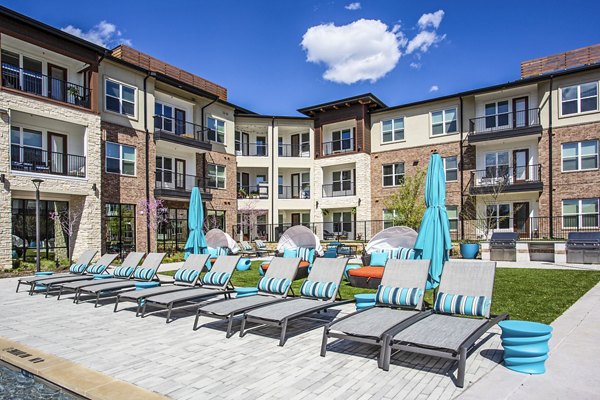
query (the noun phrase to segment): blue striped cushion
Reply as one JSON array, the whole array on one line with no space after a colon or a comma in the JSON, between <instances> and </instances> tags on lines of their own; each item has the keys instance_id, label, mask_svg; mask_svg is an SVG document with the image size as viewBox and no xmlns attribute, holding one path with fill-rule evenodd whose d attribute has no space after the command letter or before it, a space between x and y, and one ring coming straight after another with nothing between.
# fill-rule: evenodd
<instances>
[{"instance_id":1,"label":"blue striped cushion","mask_svg":"<svg viewBox=\"0 0 600 400\"><path fill-rule=\"evenodd\" d=\"M450 314L459 314L473 316L486 316L490 302L487 296L469 296L450 294L439 292L436 298L433 311Z\"/></svg>"},{"instance_id":2,"label":"blue striped cushion","mask_svg":"<svg viewBox=\"0 0 600 400\"><path fill-rule=\"evenodd\" d=\"M301 259L310 263L314 262L314 249L310 248L299 247L297 251L297 257L301 258Z\"/></svg>"},{"instance_id":3,"label":"blue striped cushion","mask_svg":"<svg viewBox=\"0 0 600 400\"><path fill-rule=\"evenodd\" d=\"M202 278L202 284L206 285L223 286L229 281L230 274L226 272L214 272L210 271L205 274Z\"/></svg>"},{"instance_id":4,"label":"blue striped cushion","mask_svg":"<svg viewBox=\"0 0 600 400\"><path fill-rule=\"evenodd\" d=\"M222 255L228 255L228 248L222 247L217 248L213 248L209 247L208 250L208 254L214 258Z\"/></svg>"},{"instance_id":5,"label":"blue striped cushion","mask_svg":"<svg viewBox=\"0 0 600 400\"><path fill-rule=\"evenodd\" d=\"M247 243L241 243L242 247L244 251L251 251L252 249L252 247Z\"/></svg>"},{"instance_id":6,"label":"blue striped cushion","mask_svg":"<svg viewBox=\"0 0 600 400\"><path fill-rule=\"evenodd\" d=\"M307 280L302 284L300 291L301 295L311 297L323 299L329 299L333 297L337 289L337 284L333 282L315 282Z\"/></svg>"},{"instance_id":7,"label":"blue striped cushion","mask_svg":"<svg viewBox=\"0 0 600 400\"><path fill-rule=\"evenodd\" d=\"M121 266L114 269L113 276L121 278L125 278L129 277L132 273L134 269L134 267L125 267Z\"/></svg>"},{"instance_id":8,"label":"blue striped cushion","mask_svg":"<svg viewBox=\"0 0 600 400\"><path fill-rule=\"evenodd\" d=\"M284 278L266 277L262 277L257 286L259 290L263 292L282 295L285 294L291 284L291 280Z\"/></svg>"},{"instance_id":9,"label":"blue striped cushion","mask_svg":"<svg viewBox=\"0 0 600 400\"><path fill-rule=\"evenodd\" d=\"M69 268L69 272L72 273L76 274L80 274L84 272L86 268L86 264L74 264Z\"/></svg>"},{"instance_id":10,"label":"blue striped cushion","mask_svg":"<svg viewBox=\"0 0 600 400\"><path fill-rule=\"evenodd\" d=\"M146 280L150 280L154 277L156 270L157 269L149 268L137 268L134 273L134 277L135 279Z\"/></svg>"},{"instance_id":11,"label":"blue striped cushion","mask_svg":"<svg viewBox=\"0 0 600 400\"><path fill-rule=\"evenodd\" d=\"M394 249L392 253L392 257L391 258L397 259L410 260L415 258L415 253L414 249L402 247L397 247L399 248Z\"/></svg>"},{"instance_id":12,"label":"blue striped cushion","mask_svg":"<svg viewBox=\"0 0 600 400\"><path fill-rule=\"evenodd\" d=\"M378 303L397 306L408 306L415 307L418 303L420 298L423 294L422 290L418 288L406 288L394 287L379 285L376 295L376 300Z\"/></svg>"},{"instance_id":13,"label":"blue striped cushion","mask_svg":"<svg viewBox=\"0 0 600 400\"><path fill-rule=\"evenodd\" d=\"M89 265L86 271L89 274L100 274L105 272L107 268L107 266L103 265Z\"/></svg>"},{"instance_id":14,"label":"blue striped cushion","mask_svg":"<svg viewBox=\"0 0 600 400\"><path fill-rule=\"evenodd\" d=\"M176 282L193 283L198 276L199 275L199 271L194 269L179 269L174 276L174 279Z\"/></svg>"}]
</instances>

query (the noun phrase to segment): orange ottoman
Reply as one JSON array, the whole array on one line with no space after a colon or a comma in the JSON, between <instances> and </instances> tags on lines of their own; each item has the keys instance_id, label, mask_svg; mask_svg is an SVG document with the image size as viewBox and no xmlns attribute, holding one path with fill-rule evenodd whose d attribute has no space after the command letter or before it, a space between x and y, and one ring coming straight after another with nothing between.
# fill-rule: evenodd
<instances>
[{"instance_id":1,"label":"orange ottoman","mask_svg":"<svg viewBox=\"0 0 600 400\"><path fill-rule=\"evenodd\" d=\"M384 267L375 267L367 266L362 268L353 269L348 271L349 281L352 287L356 287L376 289L379 285L381 283L381 279L383 275Z\"/></svg>"}]
</instances>

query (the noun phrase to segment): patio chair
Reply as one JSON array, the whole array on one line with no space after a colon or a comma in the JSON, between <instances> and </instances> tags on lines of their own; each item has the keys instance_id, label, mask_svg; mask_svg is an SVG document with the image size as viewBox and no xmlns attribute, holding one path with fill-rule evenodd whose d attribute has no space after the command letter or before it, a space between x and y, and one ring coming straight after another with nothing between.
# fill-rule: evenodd
<instances>
[{"instance_id":1,"label":"patio chair","mask_svg":"<svg viewBox=\"0 0 600 400\"><path fill-rule=\"evenodd\" d=\"M209 254L190 254L180 269L174 274L174 280L172 285L163 285L156 287L140 290L127 292L117 295L115 303L114 312L116 312L120 301L131 301L137 303L136 316L140 313L141 307L146 297L161 294L179 291L191 287L195 287L198 283L201 272L206 269L206 264L209 258Z\"/></svg>"},{"instance_id":2,"label":"patio chair","mask_svg":"<svg viewBox=\"0 0 600 400\"><path fill-rule=\"evenodd\" d=\"M240 337L244 337L244 331L247 321L281 328L279 346L285 345L287 326L289 321L331 308L354 300L346 300L336 301L344 270L348 260L344 258L334 259L317 258L307 278L300 289L301 294L300 298L286 299L280 302L255 309L244 314L240 331Z\"/></svg>"},{"instance_id":3,"label":"patio chair","mask_svg":"<svg viewBox=\"0 0 600 400\"><path fill-rule=\"evenodd\" d=\"M264 240L256 239L254 241L256 249L256 252L258 256L262 256L264 255L271 256L276 254L276 252L271 250L268 250L266 244L262 241Z\"/></svg>"},{"instance_id":4,"label":"patio chair","mask_svg":"<svg viewBox=\"0 0 600 400\"><path fill-rule=\"evenodd\" d=\"M255 308L281 301L286 298L291 289L291 285L298 269L301 259L299 258L285 258L277 257L272 260L271 265L264 277L257 283L258 295L216 301L204 306L200 306L197 311L193 329L197 331L199 318L201 315L219 319L228 319L228 324L226 335L227 338L231 337L231 331L234 317Z\"/></svg>"},{"instance_id":5,"label":"patio chair","mask_svg":"<svg viewBox=\"0 0 600 400\"><path fill-rule=\"evenodd\" d=\"M76 301L79 290L87 286L103 284L110 282L119 282L130 277L146 253L140 252L130 252L123 261L120 267L115 268L113 274L113 278L101 279L95 279L87 281L71 282L53 285L55 286L59 286L59 293L56 300L60 300L63 292L75 292L74 302Z\"/></svg>"},{"instance_id":6,"label":"patio chair","mask_svg":"<svg viewBox=\"0 0 600 400\"><path fill-rule=\"evenodd\" d=\"M86 286L80 289L76 297L76 303L78 303L83 293L95 295L95 307L97 307L100 297L104 293L109 293L114 294L114 292L126 289L131 289L135 288L137 282L149 282L154 280L162 261L166 255L166 253L149 253L145 258L141 266L137 267L129 277L129 279L122 279L116 282L108 282L97 285ZM114 273L116 275L116 269Z\"/></svg>"},{"instance_id":7,"label":"patio chair","mask_svg":"<svg viewBox=\"0 0 600 400\"><path fill-rule=\"evenodd\" d=\"M327 325L324 329L320 356L325 357L328 338L335 338L382 346L384 333L404 322L416 317L423 308L423 301L430 262L429 260L411 260L389 259L386 264L381 283L376 296L376 303L374 307L355 312L338 319ZM381 362L383 357L379 357L377 362Z\"/></svg>"},{"instance_id":8,"label":"patio chair","mask_svg":"<svg viewBox=\"0 0 600 400\"><path fill-rule=\"evenodd\" d=\"M224 295L226 299L234 292L233 287L230 282L231 277L241 257L237 255L232 256L219 256L209 272L201 278L201 288L190 288L174 292L151 296L146 297L141 314L143 319L148 305L155 307L167 309L166 323L169 323L172 310L174 305L193 301L204 300L221 295Z\"/></svg>"},{"instance_id":9,"label":"patio chair","mask_svg":"<svg viewBox=\"0 0 600 400\"><path fill-rule=\"evenodd\" d=\"M466 368L466 360L476 341L498 322L508 318L507 314L496 316L490 316L491 303L493 291L496 262L473 262L447 261L445 265L432 310L421 313L417 321L407 326L402 324L384 335L382 370L389 370L390 359L392 350L398 350L429 355L458 361L456 386L463 388Z\"/></svg>"},{"instance_id":10,"label":"patio chair","mask_svg":"<svg viewBox=\"0 0 600 400\"><path fill-rule=\"evenodd\" d=\"M61 277L76 276L82 275L97 253L95 250L87 250L81 254L81 255L73 265L69 268L69 272L49 275L50 276L30 276L19 278L16 291L17 293L21 284L26 284L30 286L28 292L32 293L36 285L44 281Z\"/></svg>"},{"instance_id":11,"label":"patio chair","mask_svg":"<svg viewBox=\"0 0 600 400\"><path fill-rule=\"evenodd\" d=\"M254 251L251 245L246 241L241 241L239 242L241 250L240 253L242 256L246 256L253 257L257 255L256 251Z\"/></svg>"}]
</instances>

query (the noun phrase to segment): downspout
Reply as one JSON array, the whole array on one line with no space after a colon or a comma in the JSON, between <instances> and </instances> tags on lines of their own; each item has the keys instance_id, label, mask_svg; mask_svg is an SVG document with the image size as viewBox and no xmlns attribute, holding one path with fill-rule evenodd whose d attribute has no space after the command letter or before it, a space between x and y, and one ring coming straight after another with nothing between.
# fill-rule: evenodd
<instances>
[{"instance_id":1,"label":"downspout","mask_svg":"<svg viewBox=\"0 0 600 400\"><path fill-rule=\"evenodd\" d=\"M201 108L201 131L203 136L205 133L205 128L204 111L206 108L213 104L219 99L217 95L211 102L210 102Z\"/></svg>"},{"instance_id":2,"label":"downspout","mask_svg":"<svg viewBox=\"0 0 600 400\"><path fill-rule=\"evenodd\" d=\"M144 103L143 111L144 119L145 143L145 165L146 177L145 182L146 200L147 204L150 204L150 184L149 173L150 175L149 166L149 135L150 135L148 127L147 92L147 79L150 77L156 77L156 72L149 71L145 77L143 81ZM147 247L146 251L150 252L150 235L151 237L150 228L150 217L149 212L146 212L146 225Z\"/></svg>"},{"instance_id":3,"label":"downspout","mask_svg":"<svg viewBox=\"0 0 600 400\"><path fill-rule=\"evenodd\" d=\"M553 131L553 111L552 102L553 92L552 94L553 86L553 74L550 77L549 104L549 108L548 141L548 153L549 161L548 165L549 169L548 173L549 181L549 206L550 230L549 228L550 237L553 238L554 234L554 229L553 224L554 220L553 209Z\"/></svg>"},{"instance_id":4,"label":"downspout","mask_svg":"<svg viewBox=\"0 0 600 400\"><path fill-rule=\"evenodd\" d=\"M460 213L461 235L460 233L461 240L464 239L464 198L463 194L464 186L464 173L463 150L463 121L463 100L462 96L459 97L460 111L460 118L461 124L460 128L461 132L461 137L459 142L460 152L460 172L461 170L460 179Z\"/></svg>"},{"instance_id":5,"label":"downspout","mask_svg":"<svg viewBox=\"0 0 600 400\"><path fill-rule=\"evenodd\" d=\"M271 156L271 173L272 177L271 184L274 189L271 194L271 231L272 229L271 236L271 240L273 240L275 231L274 226L274 209L275 187L275 183L276 181L278 186L278 178L275 177L275 170L274 168L275 164L274 159L276 152L276 146L278 142L278 138L275 138L274 133L275 121L275 117L272 117L271 130L272 140L272 144L273 152Z\"/></svg>"}]
</instances>

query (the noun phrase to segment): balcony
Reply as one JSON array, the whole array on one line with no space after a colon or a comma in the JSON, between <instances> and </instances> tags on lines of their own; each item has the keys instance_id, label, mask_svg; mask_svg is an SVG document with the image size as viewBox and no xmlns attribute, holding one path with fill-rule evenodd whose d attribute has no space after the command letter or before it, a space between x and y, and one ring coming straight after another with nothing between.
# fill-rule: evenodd
<instances>
[{"instance_id":1,"label":"balcony","mask_svg":"<svg viewBox=\"0 0 600 400\"><path fill-rule=\"evenodd\" d=\"M237 198L240 199L269 199L269 187L267 181L257 185L238 185L238 189Z\"/></svg>"},{"instance_id":2,"label":"balcony","mask_svg":"<svg viewBox=\"0 0 600 400\"><path fill-rule=\"evenodd\" d=\"M208 201L212 200L212 195L209 188L207 178L191 175L161 170L156 170L155 196L160 197L189 198L192 190L195 186L200 189L203 201Z\"/></svg>"},{"instance_id":3,"label":"balcony","mask_svg":"<svg viewBox=\"0 0 600 400\"><path fill-rule=\"evenodd\" d=\"M504 113L470 119L470 123L468 139L470 143L480 142L499 139L504 139L532 135L540 135L542 131L539 116L539 107L527 110Z\"/></svg>"},{"instance_id":4,"label":"balcony","mask_svg":"<svg viewBox=\"0 0 600 400\"><path fill-rule=\"evenodd\" d=\"M502 166L489 167L484 170L477 170L472 172L470 188L471 194L496 194L516 192L536 191L540 192L543 188L541 165L532 165L516 167Z\"/></svg>"},{"instance_id":5,"label":"balcony","mask_svg":"<svg viewBox=\"0 0 600 400\"><path fill-rule=\"evenodd\" d=\"M263 142L259 143L236 143L236 155L239 156L266 157L268 156L268 144Z\"/></svg>"},{"instance_id":6,"label":"balcony","mask_svg":"<svg viewBox=\"0 0 600 400\"><path fill-rule=\"evenodd\" d=\"M156 140L163 140L196 148L208 151L212 150L212 146L208 139L208 129L193 123L175 119L169 116L161 115L154 115L154 136Z\"/></svg>"},{"instance_id":7,"label":"balcony","mask_svg":"<svg viewBox=\"0 0 600 400\"><path fill-rule=\"evenodd\" d=\"M326 184L322 185L322 197L336 197L353 196L356 194L356 190L354 182L345 181L340 183Z\"/></svg>"},{"instance_id":8,"label":"balcony","mask_svg":"<svg viewBox=\"0 0 600 400\"><path fill-rule=\"evenodd\" d=\"M306 144L305 145L295 144L278 144L278 157L291 157L310 158L310 146Z\"/></svg>"},{"instance_id":9,"label":"balcony","mask_svg":"<svg viewBox=\"0 0 600 400\"><path fill-rule=\"evenodd\" d=\"M278 199L310 199L310 188L306 187L304 189L298 186L278 186Z\"/></svg>"},{"instance_id":10,"label":"balcony","mask_svg":"<svg viewBox=\"0 0 600 400\"><path fill-rule=\"evenodd\" d=\"M1 68L2 87L12 89L72 105L90 109L91 105L90 98L90 90L78 84L53 78L40 73L16 67L10 64L2 63Z\"/></svg>"},{"instance_id":11,"label":"balcony","mask_svg":"<svg viewBox=\"0 0 600 400\"><path fill-rule=\"evenodd\" d=\"M86 178L86 156L68 154L56 152L50 152L41 149L16 145L11 145L11 170L44 174L58 175L82 178Z\"/></svg>"},{"instance_id":12,"label":"balcony","mask_svg":"<svg viewBox=\"0 0 600 400\"><path fill-rule=\"evenodd\" d=\"M325 156L337 154L341 154L355 151L354 142L354 137L350 137L350 138L331 141L322 143L323 149L323 155Z\"/></svg>"}]
</instances>

